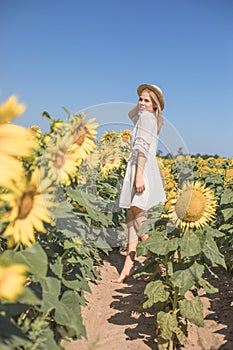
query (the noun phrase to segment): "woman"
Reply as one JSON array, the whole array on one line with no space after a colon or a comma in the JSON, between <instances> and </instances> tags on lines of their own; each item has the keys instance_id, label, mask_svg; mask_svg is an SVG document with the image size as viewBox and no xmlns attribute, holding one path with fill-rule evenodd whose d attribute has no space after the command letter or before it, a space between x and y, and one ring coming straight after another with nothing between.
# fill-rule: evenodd
<instances>
[{"instance_id":1,"label":"woman","mask_svg":"<svg viewBox=\"0 0 233 350\"><path fill-rule=\"evenodd\" d=\"M139 96L138 104L129 112L129 116L132 120L134 124L134 128L131 134L131 150L122 189L120 199L119 206L123 208L127 208L126 221L128 232L128 238L127 253L123 268L118 278L112 282L120 283L124 281L127 277L131 276L134 268L134 262L138 240L138 232L142 223L147 217L147 210L165 200L165 194L160 173L156 159L156 152L158 140L158 134L163 123L162 111L164 107L164 100L162 91L158 86L149 84L143 84L138 87L137 91ZM148 236L144 234L140 238L144 241Z\"/></svg>"}]
</instances>

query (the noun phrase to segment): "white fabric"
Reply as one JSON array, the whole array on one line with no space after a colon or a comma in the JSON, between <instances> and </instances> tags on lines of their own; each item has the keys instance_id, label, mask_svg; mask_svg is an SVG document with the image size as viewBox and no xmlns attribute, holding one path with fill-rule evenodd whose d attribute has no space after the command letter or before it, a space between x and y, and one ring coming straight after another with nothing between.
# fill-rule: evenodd
<instances>
[{"instance_id":1,"label":"white fabric","mask_svg":"<svg viewBox=\"0 0 233 350\"><path fill-rule=\"evenodd\" d=\"M158 140L157 131L157 122L155 117L151 112L145 111L140 113L133 118L134 127L131 133L131 142L130 146L131 150L120 197L119 206L123 208L128 208L132 206L136 206L142 209L147 210L161 202L164 202L166 198L159 169L156 158L156 153ZM141 193L136 193L134 182L137 164L138 151L143 152L146 158L147 158L143 172L143 178L145 185L145 190Z\"/></svg>"}]
</instances>

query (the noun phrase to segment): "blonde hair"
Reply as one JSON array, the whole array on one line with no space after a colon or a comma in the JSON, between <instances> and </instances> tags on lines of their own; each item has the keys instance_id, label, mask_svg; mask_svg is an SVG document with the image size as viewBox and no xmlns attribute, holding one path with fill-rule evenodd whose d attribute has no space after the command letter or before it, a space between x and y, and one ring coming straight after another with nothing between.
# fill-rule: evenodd
<instances>
[{"instance_id":1,"label":"blonde hair","mask_svg":"<svg viewBox=\"0 0 233 350\"><path fill-rule=\"evenodd\" d=\"M163 118L161 106L159 100L157 96L153 91L148 88L145 88L143 91L149 92L148 93L152 101L154 110L154 114L156 118L157 121L157 125L158 133L160 132L161 128L164 123L164 118Z\"/></svg>"}]
</instances>

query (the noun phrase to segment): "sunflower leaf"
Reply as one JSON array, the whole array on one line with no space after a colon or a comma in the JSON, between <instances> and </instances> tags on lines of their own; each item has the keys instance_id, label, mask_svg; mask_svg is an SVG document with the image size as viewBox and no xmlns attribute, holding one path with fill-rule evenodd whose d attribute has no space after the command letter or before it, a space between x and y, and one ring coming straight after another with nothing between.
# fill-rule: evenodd
<instances>
[{"instance_id":1,"label":"sunflower leaf","mask_svg":"<svg viewBox=\"0 0 233 350\"><path fill-rule=\"evenodd\" d=\"M211 293L209 294L216 293L218 292L218 288L216 288L212 285L206 280L202 278L201 277L198 281L198 282L200 285L201 286L202 286L206 293Z\"/></svg>"},{"instance_id":2,"label":"sunflower leaf","mask_svg":"<svg viewBox=\"0 0 233 350\"><path fill-rule=\"evenodd\" d=\"M233 193L231 189L230 188L226 188L223 193L221 197L221 205L224 204L226 204L233 203Z\"/></svg>"},{"instance_id":3,"label":"sunflower leaf","mask_svg":"<svg viewBox=\"0 0 233 350\"><path fill-rule=\"evenodd\" d=\"M211 240L209 236L208 239L205 240L203 248L203 252L207 258L211 261L213 267L214 266L220 265L226 268L226 264L224 258L224 257L220 252L216 243L213 238Z\"/></svg>"},{"instance_id":4,"label":"sunflower leaf","mask_svg":"<svg viewBox=\"0 0 233 350\"><path fill-rule=\"evenodd\" d=\"M197 281L200 279L203 273L204 269L204 267L196 262L193 264L188 268L175 271L171 277L171 282L176 286L180 288L180 292L183 296L195 283Z\"/></svg>"},{"instance_id":5,"label":"sunflower leaf","mask_svg":"<svg viewBox=\"0 0 233 350\"><path fill-rule=\"evenodd\" d=\"M231 208L224 208L226 209L222 209L222 213L224 217L225 222L226 221L233 217L233 209Z\"/></svg>"},{"instance_id":6,"label":"sunflower leaf","mask_svg":"<svg viewBox=\"0 0 233 350\"><path fill-rule=\"evenodd\" d=\"M48 265L48 261L47 256L44 250L39 243L36 243L31 246L21 251L15 253L13 257L14 262L20 263L24 264L29 267L30 272L34 275L41 277L45 277L47 273Z\"/></svg>"},{"instance_id":7,"label":"sunflower leaf","mask_svg":"<svg viewBox=\"0 0 233 350\"><path fill-rule=\"evenodd\" d=\"M144 293L148 298L148 300L147 301L143 303L143 308L148 308L155 304L159 302L163 302L167 300L169 296L169 292L166 289L166 287L161 280L156 280L158 281L152 281L148 283L144 291Z\"/></svg>"},{"instance_id":8,"label":"sunflower leaf","mask_svg":"<svg viewBox=\"0 0 233 350\"><path fill-rule=\"evenodd\" d=\"M192 256L199 254L201 251L202 250L199 237L193 232L185 232L183 236L180 241L180 246L181 258Z\"/></svg>"},{"instance_id":9,"label":"sunflower leaf","mask_svg":"<svg viewBox=\"0 0 233 350\"><path fill-rule=\"evenodd\" d=\"M188 319L190 322L195 324L200 327L200 326L203 327L204 326L203 311L203 305L199 296L197 296L192 300L186 300L188 299L180 300L179 303L180 311L182 316Z\"/></svg>"},{"instance_id":10,"label":"sunflower leaf","mask_svg":"<svg viewBox=\"0 0 233 350\"><path fill-rule=\"evenodd\" d=\"M75 292L71 291L65 291L62 296L60 301L55 311L55 321L59 324L66 326L66 327L74 329L76 333L76 337L80 337L80 335L86 335L85 328L82 323L81 310L80 305L80 301L78 296Z\"/></svg>"},{"instance_id":11,"label":"sunflower leaf","mask_svg":"<svg viewBox=\"0 0 233 350\"><path fill-rule=\"evenodd\" d=\"M57 278L51 277L45 277L47 278L39 279L38 281L41 285L43 298L41 308L40 310L46 313L47 312L57 308L58 301L59 303L58 298L60 293L61 287L61 283Z\"/></svg>"},{"instance_id":12,"label":"sunflower leaf","mask_svg":"<svg viewBox=\"0 0 233 350\"><path fill-rule=\"evenodd\" d=\"M159 333L162 338L166 340L171 340L173 337L173 333L176 333L177 327L178 329L178 324L176 315L171 313L168 313L161 311L157 314L157 326L159 330Z\"/></svg>"}]
</instances>

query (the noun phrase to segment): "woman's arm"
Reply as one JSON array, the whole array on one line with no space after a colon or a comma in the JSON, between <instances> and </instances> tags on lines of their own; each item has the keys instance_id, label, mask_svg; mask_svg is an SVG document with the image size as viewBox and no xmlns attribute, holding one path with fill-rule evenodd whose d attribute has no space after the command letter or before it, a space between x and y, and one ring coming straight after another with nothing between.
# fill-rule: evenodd
<instances>
[{"instance_id":1,"label":"woman's arm","mask_svg":"<svg viewBox=\"0 0 233 350\"><path fill-rule=\"evenodd\" d=\"M144 191L145 189L145 185L143 179L143 173L145 164L147 159L144 153L140 151L138 151L137 166L136 171L135 182L136 192L140 193Z\"/></svg>"}]
</instances>

